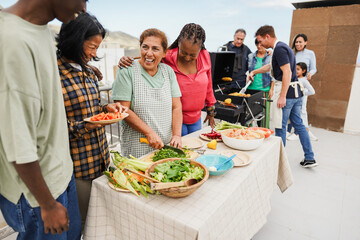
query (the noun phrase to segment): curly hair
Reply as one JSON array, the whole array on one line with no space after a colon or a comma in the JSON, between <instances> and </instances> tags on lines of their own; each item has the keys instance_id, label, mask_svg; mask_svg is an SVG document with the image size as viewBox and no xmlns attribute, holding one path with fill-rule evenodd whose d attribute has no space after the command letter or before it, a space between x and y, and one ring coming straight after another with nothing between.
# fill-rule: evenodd
<instances>
[{"instance_id":1,"label":"curly hair","mask_svg":"<svg viewBox=\"0 0 360 240\"><path fill-rule=\"evenodd\" d=\"M197 43L200 44L201 48L201 49L205 49L205 47L204 43L206 39L206 37L205 30L198 24L192 23L188 23L190 24L186 24L182 29L179 35L175 41L173 42L169 48L169 49L173 49L178 47L180 41L182 41L184 39L193 41L193 44Z\"/></svg>"}]
</instances>

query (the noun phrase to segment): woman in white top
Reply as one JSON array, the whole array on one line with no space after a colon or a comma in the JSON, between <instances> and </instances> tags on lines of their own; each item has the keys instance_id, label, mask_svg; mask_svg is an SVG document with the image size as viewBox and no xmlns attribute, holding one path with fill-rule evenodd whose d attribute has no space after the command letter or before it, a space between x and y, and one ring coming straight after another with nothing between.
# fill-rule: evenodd
<instances>
[{"instance_id":1,"label":"woman in white top","mask_svg":"<svg viewBox=\"0 0 360 240\"><path fill-rule=\"evenodd\" d=\"M296 59L296 63L303 62L307 65L307 76L306 76L308 80L311 80L312 76L317 72L316 65L316 59L315 54L312 50L306 49L307 41L307 37L305 34L301 33L301 34L296 35L292 44L292 49L294 50Z\"/></svg>"},{"instance_id":2,"label":"woman in white top","mask_svg":"<svg viewBox=\"0 0 360 240\"><path fill-rule=\"evenodd\" d=\"M307 80L311 80L313 75L317 72L316 65L316 59L315 54L312 50L306 49L307 41L308 39L306 35L302 33L296 35L293 41L292 46L293 51L294 49L296 59L296 63L304 62L307 66L307 72L306 76ZM290 135L292 127L289 123L288 130L288 134L289 134L287 138L289 140L297 140L298 138L296 134L291 134ZM316 136L314 136L309 130L309 135L311 140L318 140ZM306 111L306 108L303 110ZM307 117L307 112L306 115Z\"/></svg>"}]
</instances>

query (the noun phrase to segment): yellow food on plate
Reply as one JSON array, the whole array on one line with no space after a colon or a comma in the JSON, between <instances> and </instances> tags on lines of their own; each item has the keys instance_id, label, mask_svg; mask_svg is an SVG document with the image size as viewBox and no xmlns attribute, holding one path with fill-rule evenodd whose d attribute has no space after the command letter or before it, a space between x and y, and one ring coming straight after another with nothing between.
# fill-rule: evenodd
<instances>
[{"instance_id":1,"label":"yellow food on plate","mask_svg":"<svg viewBox=\"0 0 360 240\"><path fill-rule=\"evenodd\" d=\"M232 81L232 78L230 77L223 77L222 80L225 81Z\"/></svg>"},{"instance_id":2,"label":"yellow food on plate","mask_svg":"<svg viewBox=\"0 0 360 240\"><path fill-rule=\"evenodd\" d=\"M231 104L232 100L231 98L228 98L223 101L227 104Z\"/></svg>"},{"instance_id":3,"label":"yellow food on plate","mask_svg":"<svg viewBox=\"0 0 360 240\"><path fill-rule=\"evenodd\" d=\"M139 139L140 143L144 143L149 144L148 140L146 139L148 138L141 138Z\"/></svg>"},{"instance_id":4,"label":"yellow food on plate","mask_svg":"<svg viewBox=\"0 0 360 240\"><path fill-rule=\"evenodd\" d=\"M207 142L207 147L211 149L214 149L215 150L217 146L217 141L215 140L211 140L208 144Z\"/></svg>"},{"instance_id":5,"label":"yellow food on plate","mask_svg":"<svg viewBox=\"0 0 360 240\"><path fill-rule=\"evenodd\" d=\"M233 93L228 94L232 96L247 97L250 97L252 95L250 94L241 93L237 92L233 92Z\"/></svg>"}]
</instances>

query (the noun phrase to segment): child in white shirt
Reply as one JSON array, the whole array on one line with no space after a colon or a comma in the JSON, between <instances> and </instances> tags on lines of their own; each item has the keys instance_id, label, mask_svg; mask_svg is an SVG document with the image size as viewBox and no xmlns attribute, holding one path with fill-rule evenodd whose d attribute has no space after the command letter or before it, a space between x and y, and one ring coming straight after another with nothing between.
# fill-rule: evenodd
<instances>
[{"instance_id":1,"label":"child in white shirt","mask_svg":"<svg viewBox=\"0 0 360 240\"><path fill-rule=\"evenodd\" d=\"M302 105L301 117L305 126L307 129L309 133L310 139L313 140L317 141L318 140L309 130L308 122L307 107L307 100L308 96L313 95L315 94L315 90L307 79L306 75L307 73L307 67L306 63L302 62L298 62L296 68L296 72L299 82L303 85L304 89L304 93ZM294 140L298 139L298 134L294 133L287 137L288 140Z\"/></svg>"}]
</instances>

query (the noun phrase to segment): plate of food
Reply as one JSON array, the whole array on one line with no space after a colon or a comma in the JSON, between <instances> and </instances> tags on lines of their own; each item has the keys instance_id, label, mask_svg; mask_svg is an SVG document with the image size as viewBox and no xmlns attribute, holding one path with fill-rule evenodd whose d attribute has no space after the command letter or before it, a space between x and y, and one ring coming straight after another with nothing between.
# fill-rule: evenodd
<instances>
[{"instance_id":1,"label":"plate of food","mask_svg":"<svg viewBox=\"0 0 360 240\"><path fill-rule=\"evenodd\" d=\"M178 153L170 149L163 148L158 150L157 150L148 154L141 158L140 159L140 160L148 162L155 162L163 159L172 158L188 158L192 160L196 159L197 158L199 154L191 150L185 148L181 149L185 152L186 155L185 156Z\"/></svg>"},{"instance_id":2,"label":"plate of food","mask_svg":"<svg viewBox=\"0 0 360 240\"><path fill-rule=\"evenodd\" d=\"M221 132L222 138L225 145L238 150L253 150L257 148L262 144L265 137L264 135L258 132L252 130L244 129L228 129Z\"/></svg>"},{"instance_id":3,"label":"plate of food","mask_svg":"<svg viewBox=\"0 0 360 240\"><path fill-rule=\"evenodd\" d=\"M216 141L221 142L222 140L221 133L216 131L213 129L212 128L211 132L207 133L202 133L198 136L202 139L206 141L210 141L215 139Z\"/></svg>"},{"instance_id":4,"label":"plate of food","mask_svg":"<svg viewBox=\"0 0 360 240\"><path fill-rule=\"evenodd\" d=\"M127 117L128 117L128 113L122 113L118 112L114 113L106 113L102 112L102 113L95 115L91 117L87 118L84 119L85 122L101 124L108 124L115 123L122 120Z\"/></svg>"},{"instance_id":5,"label":"plate of food","mask_svg":"<svg viewBox=\"0 0 360 240\"><path fill-rule=\"evenodd\" d=\"M221 151L217 154L222 155L228 157L230 157L235 154L237 155L232 159L234 163L234 167L241 167L249 165L252 161L251 156L246 153L241 151L235 150L225 150Z\"/></svg>"},{"instance_id":6,"label":"plate of food","mask_svg":"<svg viewBox=\"0 0 360 240\"><path fill-rule=\"evenodd\" d=\"M204 143L199 139L194 137L182 137L182 146L185 148L195 149L203 147Z\"/></svg>"}]
</instances>

